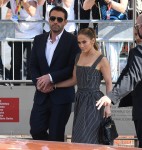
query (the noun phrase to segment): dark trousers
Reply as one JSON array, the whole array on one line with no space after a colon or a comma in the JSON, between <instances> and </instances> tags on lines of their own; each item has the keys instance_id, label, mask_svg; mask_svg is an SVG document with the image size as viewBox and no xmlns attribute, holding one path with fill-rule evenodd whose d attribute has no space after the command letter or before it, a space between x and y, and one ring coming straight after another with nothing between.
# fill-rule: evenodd
<instances>
[{"instance_id":1,"label":"dark trousers","mask_svg":"<svg viewBox=\"0 0 142 150\"><path fill-rule=\"evenodd\" d=\"M134 120L135 127L137 136L139 143L139 148L142 148L142 120Z\"/></svg>"},{"instance_id":2,"label":"dark trousers","mask_svg":"<svg viewBox=\"0 0 142 150\"><path fill-rule=\"evenodd\" d=\"M23 52L24 54L25 50L27 50L26 57L26 76L27 80L32 78L30 76L29 65L31 53L31 46L32 48L31 42L9 42L8 44L10 45L11 49L11 61L10 76L9 78L12 80L14 79L15 80L20 80L21 78L22 61L22 49L23 47ZM13 74L13 70L14 72L14 77ZM14 62L14 66L13 64Z\"/></svg>"},{"instance_id":3,"label":"dark trousers","mask_svg":"<svg viewBox=\"0 0 142 150\"><path fill-rule=\"evenodd\" d=\"M49 102L46 98L46 102L44 104L40 105L34 103L33 108L31 112L30 123L31 128L30 132L34 140L40 140L57 141L64 141L65 127L68 121L71 111L71 103L63 104L55 104L49 103Z\"/></svg>"}]
</instances>

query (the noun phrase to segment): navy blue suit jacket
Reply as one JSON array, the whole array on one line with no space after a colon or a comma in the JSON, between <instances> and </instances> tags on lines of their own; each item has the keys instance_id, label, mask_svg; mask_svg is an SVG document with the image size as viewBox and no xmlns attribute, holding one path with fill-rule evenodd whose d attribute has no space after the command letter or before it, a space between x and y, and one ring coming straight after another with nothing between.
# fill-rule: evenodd
<instances>
[{"instance_id":1,"label":"navy blue suit jacket","mask_svg":"<svg viewBox=\"0 0 142 150\"><path fill-rule=\"evenodd\" d=\"M76 55L80 50L78 46L77 40L75 36L69 33L64 30L62 35L56 48L53 55L52 61L50 66L48 65L45 54L46 45L49 34L50 33L46 33L36 36L34 39L33 47L32 50L30 67L32 80L36 87L36 82L37 82L36 78L46 74L50 74L52 77L54 83L57 83L65 80L72 77L72 76L75 60ZM35 95L34 98L34 102L39 104L43 104L46 99L49 98L53 103L58 104L70 103L74 101L75 92L74 87L69 87L67 88L58 88L52 92L47 94L41 92L36 89Z\"/></svg>"}]
</instances>

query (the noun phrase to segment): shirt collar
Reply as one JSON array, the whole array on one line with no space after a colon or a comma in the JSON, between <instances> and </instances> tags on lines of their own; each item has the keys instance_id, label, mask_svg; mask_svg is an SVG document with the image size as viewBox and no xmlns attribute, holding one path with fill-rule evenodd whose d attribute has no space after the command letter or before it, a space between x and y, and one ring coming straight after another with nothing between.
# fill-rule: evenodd
<instances>
[{"instance_id":1,"label":"shirt collar","mask_svg":"<svg viewBox=\"0 0 142 150\"><path fill-rule=\"evenodd\" d=\"M61 37L64 31L63 29L62 32L58 35L56 36L56 40L60 40ZM51 37L49 33L49 35L48 40L51 41Z\"/></svg>"}]
</instances>

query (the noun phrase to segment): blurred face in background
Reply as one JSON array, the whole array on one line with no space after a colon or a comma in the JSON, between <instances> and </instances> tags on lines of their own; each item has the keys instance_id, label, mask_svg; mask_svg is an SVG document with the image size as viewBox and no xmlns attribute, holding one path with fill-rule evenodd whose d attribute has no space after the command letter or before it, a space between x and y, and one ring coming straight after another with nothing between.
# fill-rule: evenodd
<instances>
[{"instance_id":1,"label":"blurred face in background","mask_svg":"<svg viewBox=\"0 0 142 150\"><path fill-rule=\"evenodd\" d=\"M142 42L142 15L138 16L136 24L135 24L135 28L134 28L134 36L135 36L135 40L137 44L140 44ZM141 35L139 36L139 34ZM140 36L141 36L141 37Z\"/></svg>"},{"instance_id":2,"label":"blurred face in background","mask_svg":"<svg viewBox=\"0 0 142 150\"><path fill-rule=\"evenodd\" d=\"M140 44L142 42L142 38L141 40L136 29L134 29L134 35L136 44Z\"/></svg>"}]
</instances>

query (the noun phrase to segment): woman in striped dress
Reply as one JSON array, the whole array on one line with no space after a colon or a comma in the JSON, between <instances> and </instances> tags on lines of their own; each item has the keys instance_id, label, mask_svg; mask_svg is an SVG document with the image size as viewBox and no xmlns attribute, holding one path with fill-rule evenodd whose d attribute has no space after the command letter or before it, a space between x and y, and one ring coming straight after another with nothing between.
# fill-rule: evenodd
<instances>
[{"instance_id":1,"label":"woman in striped dress","mask_svg":"<svg viewBox=\"0 0 142 150\"><path fill-rule=\"evenodd\" d=\"M84 143L99 144L99 130L100 124L103 118L103 116L107 117L111 115L110 106L107 106L98 111L96 107L96 103L103 95L103 94L100 90L100 86L102 78L102 76L105 81L106 85L106 92L107 94L110 90L111 92L112 86L110 68L109 64L106 58L98 51L98 47L96 42L96 38L95 31L91 28L86 28L79 31L78 36L78 43L81 50L81 53L76 56L76 62L75 64L72 78L63 82L58 83L56 86L57 88L64 87L72 86L76 84L77 84L77 90L75 99L74 118L73 125L72 138L72 142L80 143Z\"/></svg>"}]
</instances>

